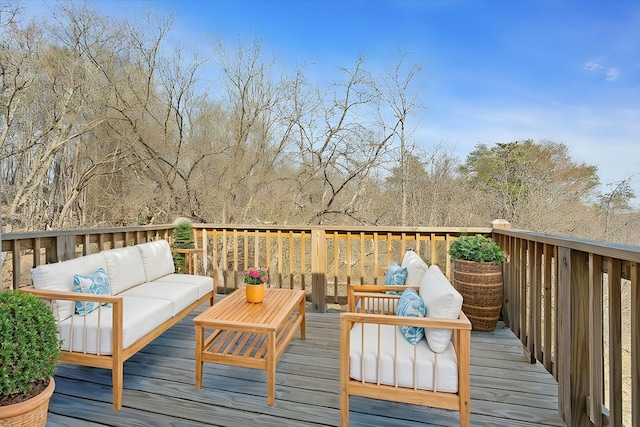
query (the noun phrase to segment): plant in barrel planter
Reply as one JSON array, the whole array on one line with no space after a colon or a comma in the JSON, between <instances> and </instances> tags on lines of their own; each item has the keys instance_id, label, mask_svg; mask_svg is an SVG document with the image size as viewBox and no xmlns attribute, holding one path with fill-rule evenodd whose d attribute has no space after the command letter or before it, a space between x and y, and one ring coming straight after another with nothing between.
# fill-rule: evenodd
<instances>
[{"instance_id":1,"label":"plant in barrel planter","mask_svg":"<svg viewBox=\"0 0 640 427\"><path fill-rule=\"evenodd\" d=\"M463 297L463 310L471 322L474 330L483 331L493 331L499 319L502 306L503 294L502 265L504 258L504 252L492 239L482 236L463 236L451 243L449 254L453 260L453 284Z\"/></svg>"},{"instance_id":2,"label":"plant in barrel planter","mask_svg":"<svg viewBox=\"0 0 640 427\"><path fill-rule=\"evenodd\" d=\"M43 302L31 294L15 291L0 292L0 426L21 426L30 427L46 425L49 401L55 386L53 376L56 366L60 348L55 321L50 308Z\"/></svg>"},{"instance_id":3,"label":"plant in barrel planter","mask_svg":"<svg viewBox=\"0 0 640 427\"><path fill-rule=\"evenodd\" d=\"M244 272L244 278L246 298L247 301L253 303L259 303L263 301L265 294L265 284L268 279L266 268L259 267L249 269Z\"/></svg>"}]
</instances>

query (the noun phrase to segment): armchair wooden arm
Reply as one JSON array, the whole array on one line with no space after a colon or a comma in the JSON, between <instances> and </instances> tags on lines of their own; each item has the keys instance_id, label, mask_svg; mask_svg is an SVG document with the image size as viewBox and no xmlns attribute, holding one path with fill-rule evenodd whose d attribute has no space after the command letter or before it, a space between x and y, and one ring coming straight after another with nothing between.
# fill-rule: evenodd
<instances>
[{"instance_id":1,"label":"armchair wooden arm","mask_svg":"<svg viewBox=\"0 0 640 427\"><path fill-rule=\"evenodd\" d=\"M395 305L401 296L394 293L401 292L411 287L417 291L420 287L414 286L388 285L350 285L347 290L348 294L348 308L349 312L357 312L355 311L374 313L391 313L395 311ZM388 310L381 310L380 307L384 307ZM358 302L360 302L360 306L358 308Z\"/></svg>"}]
</instances>

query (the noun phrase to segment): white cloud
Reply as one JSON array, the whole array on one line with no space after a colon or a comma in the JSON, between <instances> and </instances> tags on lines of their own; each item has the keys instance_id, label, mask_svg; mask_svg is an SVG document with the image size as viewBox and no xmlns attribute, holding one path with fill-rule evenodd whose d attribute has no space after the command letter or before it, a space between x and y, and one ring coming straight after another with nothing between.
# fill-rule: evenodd
<instances>
[{"instance_id":1,"label":"white cloud","mask_svg":"<svg viewBox=\"0 0 640 427\"><path fill-rule=\"evenodd\" d=\"M609 81L615 81L618 79L619 75L619 70L616 68L609 68L606 73L606 80Z\"/></svg>"},{"instance_id":2,"label":"white cloud","mask_svg":"<svg viewBox=\"0 0 640 427\"><path fill-rule=\"evenodd\" d=\"M596 71L602 69L603 67L599 62L599 60L591 60L593 61L589 61L584 64L584 69L587 71Z\"/></svg>"}]
</instances>

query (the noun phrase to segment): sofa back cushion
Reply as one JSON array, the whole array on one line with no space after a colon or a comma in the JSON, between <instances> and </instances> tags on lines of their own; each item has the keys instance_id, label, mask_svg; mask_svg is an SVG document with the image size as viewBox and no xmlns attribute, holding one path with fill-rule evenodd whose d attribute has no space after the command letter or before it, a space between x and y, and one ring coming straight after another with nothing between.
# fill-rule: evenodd
<instances>
[{"instance_id":1,"label":"sofa back cushion","mask_svg":"<svg viewBox=\"0 0 640 427\"><path fill-rule=\"evenodd\" d=\"M424 302L426 309L426 317L450 319L457 319L460 314L462 306L463 298L459 292L453 287L437 265L432 265L425 274L422 280L419 293ZM452 329L443 329L425 328L425 337L432 351L436 353L441 353L445 351L448 346L451 339Z\"/></svg>"},{"instance_id":2,"label":"sofa back cushion","mask_svg":"<svg viewBox=\"0 0 640 427\"><path fill-rule=\"evenodd\" d=\"M153 281L161 277L175 273L175 268L170 246L166 240L160 240L141 244L136 246L140 253L147 282Z\"/></svg>"},{"instance_id":3,"label":"sofa back cushion","mask_svg":"<svg viewBox=\"0 0 640 427\"><path fill-rule=\"evenodd\" d=\"M405 282L405 285L410 286L420 286L423 277L429 267L416 252L410 250L406 252L402 262L401 267L407 268L407 274Z\"/></svg>"},{"instance_id":4,"label":"sofa back cushion","mask_svg":"<svg viewBox=\"0 0 640 427\"><path fill-rule=\"evenodd\" d=\"M41 265L36 267L31 270L31 275L33 284L36 289L46 290L74 292L74 275L89 275L101 268L106 268L106 261L102 252L85 256L62 262ZM69 301L57 300L53 309L53 313L56 320L62 321L70 317L74 312L74 301Z\"/></svg>"},{"instance_id":5,"label":"sofa back cushion","mask_svg":"<svg viewBox=\"0 0 640 427\"><path fill-rule=\"evenodd\" d=\"M145 273L140 252L135 246L120 248L103 251L107 266L107 272L111 288L112 295L116 295L132 287L145 282Z\"/></svg>"}]
</instances>

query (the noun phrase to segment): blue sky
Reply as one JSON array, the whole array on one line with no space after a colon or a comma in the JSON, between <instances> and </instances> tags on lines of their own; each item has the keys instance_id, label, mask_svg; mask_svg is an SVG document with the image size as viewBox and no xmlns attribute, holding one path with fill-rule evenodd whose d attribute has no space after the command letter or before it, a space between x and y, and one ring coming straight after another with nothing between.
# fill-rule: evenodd
<instances>
[{"instance_id":1,"label":"blue sky","mask_svg":"<svg viewBox=\"0 0 640 427\"><path fill-rule=\"evenodd\" d=\"M368 66L381 71L393 65L399 51L409 52L408 61L424 65L414 87L424 108L414 117L418 142L427 147L442 144L463 160L478 142L490 145L524 139L547 140L566 144L573 160L598 166L602 184L608 184L638 173L631 183L640 197L640 0L531 1L517 0L418 1L290 0L199 1L180 0L126 1L99 0L91 3L102 13L118 16L132 13L149 4L157 12L174 12L178 16L172 37L184 43L194 42L206 49L209 36L219 36L232 42L252 36L262 39L270 49L278 53L279 61L293 68L294 64L310 63L307 74L319 79L338 78L338 67L350 67L360 55L369 55ZM55 4L47 0L29 0L29 4L37 9Z\"/></svg>"}]
</instances>

